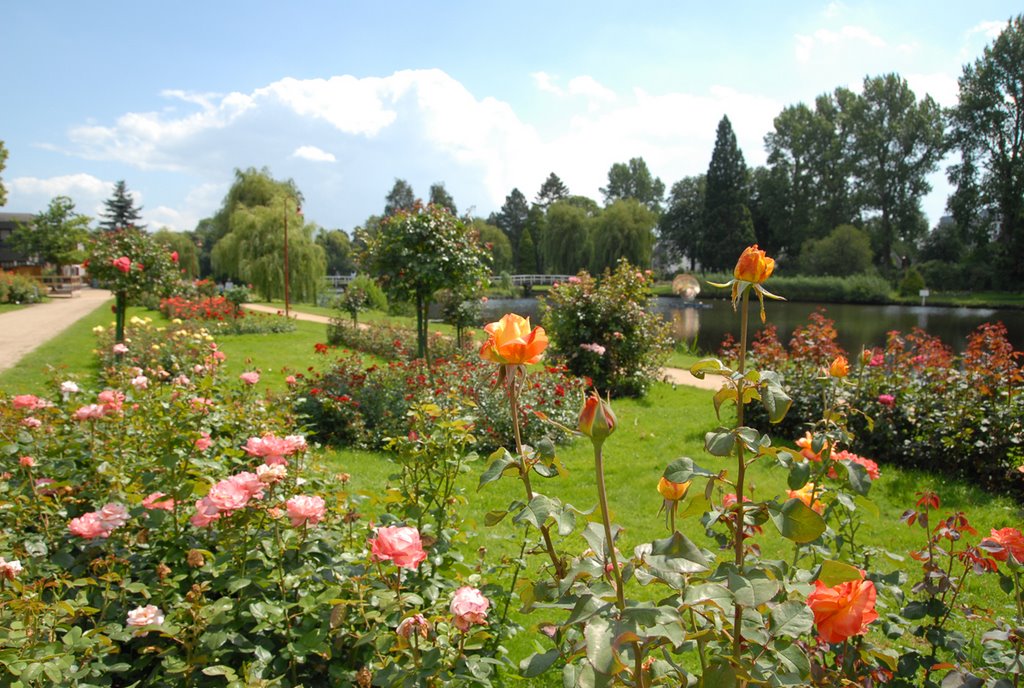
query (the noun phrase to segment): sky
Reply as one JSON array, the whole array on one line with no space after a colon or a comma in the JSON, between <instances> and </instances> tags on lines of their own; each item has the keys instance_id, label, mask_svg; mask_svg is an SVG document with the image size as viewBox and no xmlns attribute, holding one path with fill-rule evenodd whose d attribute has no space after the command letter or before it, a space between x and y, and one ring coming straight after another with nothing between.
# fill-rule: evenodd
<instances>
[{"instance_id":1,"label":"sky","mask_svg":"<svg viewBox=\"0 0 1024 688\"><path fill-rule=\"evenodd\" d=\"M218 0L166 2L41 0L6 4L3 15L4 87L0 93L0 137L10 154L0 177L8 190L7 212L40 213L57 194L72 197L78 211L96 218L117 181L124 179L149 227L188 231L219 208L238 168L267 168L276 179L293 179L304 196L304 217L324 228L351 230L381 210L396 178L406 179L419 197L428 197L430 184L442 181L461 212L485 217L499 208L514 187L531 201L550 172L556 173L574 193L600 200L610 166L639 156L666 185L707 170L718 121L728 115L748 166L765 164L764 138L781 109L843 86L859 91L864 77L896 72L905 78L920 99L928 94L944 107L957 103L957 79L1020 9L1018 2L979 0L848 2L511 2L390 2ZM932 225L942 216L949 191L942 165L922 206Z\"/></svg>"}]
</instances>

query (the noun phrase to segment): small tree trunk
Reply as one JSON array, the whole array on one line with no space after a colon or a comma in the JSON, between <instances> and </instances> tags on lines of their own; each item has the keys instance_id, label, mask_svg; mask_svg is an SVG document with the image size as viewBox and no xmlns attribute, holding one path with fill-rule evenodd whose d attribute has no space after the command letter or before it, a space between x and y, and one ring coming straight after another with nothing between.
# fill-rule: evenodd
<instances>
[{"instance_id":1,"label":"small tree trunk","mask_svg":"<svg viewBox=\"0 0 1024 688\"><path fill-rule=\"evenodd\" d=\"M417 326L417 356L426 360L426 351L427 347L426 336L426 308L424 304L425 299L421 295L417 295L416 300Z\"/></svg>"},{"instance_id":2,"label":"small tree trunk","mask_svg":"<svg viewBox=\"0 0 1024 688\"><path fill-rule=\"evenodd\" d=\"M115 343L123 343L125 339L125 319L127 299L125 291L118 291L115 295Z\"/></svg>"}]
</instances>

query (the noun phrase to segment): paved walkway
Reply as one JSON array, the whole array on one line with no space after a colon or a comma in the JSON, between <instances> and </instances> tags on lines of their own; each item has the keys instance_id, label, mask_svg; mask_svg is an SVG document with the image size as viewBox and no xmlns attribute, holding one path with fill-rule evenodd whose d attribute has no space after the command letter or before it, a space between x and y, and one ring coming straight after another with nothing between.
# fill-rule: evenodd
<instances>
[{"instance_id":1,"label":"paved walkway","mask_svg":"<svg viewBox=\"0 0 1024 688\"><path fill-rule=\"evenodd\" d=\"M0 371L14 367L22 357L61 332L84 316L94 311L111 298L110 292L105 290L85 288L75 292L72 297L52 298L45 302L6 312L0 314Z\"/></svg>"},{"instance_id":2,"label":"paved walkway","mask_svg":"<svg viewBox=\"0 0 1024 688\"><path fill-rule=\"evenodd\" d=\"M694 377L688 370L667 367L660 370L665 381L673 384L690 386L712 391L717 391L721 386L722 382L721 378L714 376L709 376L702 380ZM325 316L305 313L292 310L291 316L299 320L327 324L331 319ZM281 309L257 304L244 304L245 308L250 310L269 313L282 313Z\"/></svg>"}]
</instances>

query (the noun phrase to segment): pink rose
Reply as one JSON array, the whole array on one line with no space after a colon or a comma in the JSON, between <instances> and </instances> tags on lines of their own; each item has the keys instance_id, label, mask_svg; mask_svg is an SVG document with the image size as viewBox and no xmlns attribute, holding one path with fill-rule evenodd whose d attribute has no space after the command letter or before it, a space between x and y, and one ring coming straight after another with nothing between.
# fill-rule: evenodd
<instances>
[{"instance_id":1,"label":"pink rose","mask_svg":"<svg viewBox=\"0 0 1024 688\"><path fill-rule=\"evenodd\" d=\"M409 569L415 569L427 556L422 547L420 535L417 529L413 527L388 526L376 528L375 537L371 542L371 553L374 559L380 561L392 560L399 567Z\"/></svg>"},{"instance_id":2,"label":"pink rose","mask_svg":"<svg viewBox=\"0 0 1024 688\"><path fill-rule=\"evenodd\" d=\"M25 417L21 422L22 426L32 429L40 427L42 425L42 421L36 418L32 417Z\"/></svg>"},{"instance_id":3,"label":"pink rose","mask_svg":"<svg viewBox=\"0 0 1024 688\"><path fill-rule=\"evenodd\" d=\"M19 560L6 561L4 557L0 557L0 579L12 580L23 570Z\"/></svg>"},{"instance_id":4,"label":"pink rose","mask_svg":"<svg viewBox=\"0 0 1024 688\"><path fill-rule=\"evenodd\" d=\"M242 373L239 377L241 381L248 385L254 385L258 383L260 379L260 374L256 371L248 371Z\"/></svg>"},{"instance_id":5,"label":"pink rose","mask_svg":"<svg viewBox=\"0 0 1024 688\"><path fill-rule=\"evenodd\" d=\"M204 451L212 445L212 441L209 432L202 432L200 437L195 440L194 444L195 448L199 451Z\"/></svg>"},{"instance_id":6,"label":"pink rose","mask_svg":"<svg viewBox=\"0 0 1024 688\"><path fill-rule=\"evenodd\" d=\"M152 510L157 510L174 511L175 502L172 498L164 499L160 499L166 496L164 492L153 492L142 500L142 506L147 509Z\"/></svg>"},{"instance_id":7,"label":"pink rose","mask_svg":"<svg viewBox=\"0 0 1024 688\"><path fill-rule=\"evenodd\" d=\"M251 437L247 440L244 450L252 456L263 458L266 464L270 465L279 464L287 464L285 457L306 449L306 440L300 436L290 436L282 438L269 433L261 437Z\"/></svg>"},{"instance_id":8,"label":"pink rose","mask_svg":"<svg viewBox=\"0 0 1024 688\"><path fill-rule=\"evenodd\" d=\"M469 586L463 586L454 593L450 607L454 623L462 632L467 632L471 625L486 625L486 617L490 604L489 600L477 589Z\"/></svg>"},{"instance_id":9,"label":"pink rose","mask_svg":"<svg viewBox=\"0 0 1024 688\"><path fill-rule=\"evenodd\" d=\"M22 395L15 395L12 399L13 408L22 409L34 410L47 405L35 395L27 394Z\"/></svg>"},{"instance_id":10,"label":"pink rose","mask_svg":"<svg viewBox=\"0 0 1024 688\"><path fill-rule=\"evenodd\" d=\"M139 375L131 379L130 383L135 389L140 391L148 388L149 380L145 375Z\"/></svg>"},{"instance_id":11,"label":"pink rose","mask_svg":"<svg viewBox=\"0 0 1024 688\"><path fill-rule=\"evenodd\" d=\"M148 605L144 607L138 607L128 612L127 619L127 625L137 627L163 624L165 617L161 610L154 605Z\"/></svg>"},{"instance_id":12,"label":"pink rose","mask_svg":"<svg viewBox=\"0 0 1024 688\"><path fill-rule=\"evenodd\" d=\"M214 402L209 399L201 397L195 397L189 400L193 411L205 413L209 411L214 406Z\"/></svg>"},{"instance_id":13,"label":"pink rose","mask_svg":"<svg viewBox=\"0 0 1024 688\"><path fill-rule=\"evenodd\" d=\"M415 615L403 619L398 626L395 633L400 637L408 640L412 635L417 634L426 639L433 625L421 614L413 614Z\"/></svg>"},{"instance_id":14,"label":"pink rose","mask_svg":"<svg viewBox=\"0 0 1024 688\"><path fill-rule=\"evenodd\" d=\"M56 482L53 478L40 478L35 481L36 490L39 494L45 496L51 496L57 493L56 491L45 487Z\"/></svg>"},{"instance_id":15,"label":"pink rose","mask_svg":"<svg viewBox=\"0 0 1024 688\"><path fill-rule=\"evenodd\" d=\"M285 378L285 381L287 385L292 386L296 384L297 382L296 378L294 375L290 375Z\"/></svg>"},{"instance_id":16,"label":"pink rose","mask_svg":"<svg viewBox=\"0 0 1024 688\"><path fill-rule=\"evenodd\" d=\"M172 380L173 384L179 386L186 387L190 385L191 383L190 379L184 374L180 374Z\"/></svg>"},{"instance_id":17,"label":"pink rose","mask_svg":"<svg viewBox=\"0 0 1024 688\"><path fill-rule=\"evenodd\" d=\"M324 517L326 510L323 498L316 496L299 495L291 498L286 502L287 514L293 527L298 527L304 524L315 525Z\"/></svg>"},{"instance_id":18,"label":"pink rose","mask_svg":"<svg viewBox=\"0 0 1024 688\"><path fill-rule=\"evenodd\" d=\"M108 537L110 533L101 523L98 512L89 512L80 517L71 519L68 526L69 530L73 535L87 539Z\"/></svg>"},{"instance_id":19,"label":"pink rose","mask_svg":"<svg viewBox=\"0 0 1024 688\"><path fill-rule=\"evenodd\" d=\"M274 484L284 479L287 475L287 468L282 464L272 465L263 464L256 467L255 472L261 482L265 484Z\"/></svg>"},{"instance_id":20,"label":"pink rose","mask_svg":"<svg viewBox=\"0 0 1024 688\"><path fill-rule=\"evenodd\" d=\"M90 404L79 408L73 415L73 418L79 421L94 420L102 418L105 413L105 409L102 405Z\"/></svg>"},{"instance_id":21,"label":"pink rose","mask_svg":"<svg viewBox=\"0 0 1024 688\"><path fill-rule=\"evenodd\" d=\"M78 393L80 390L77 384L73 381L63 381L60 387L62 394L69 394Z\"/></svg>"},{"instance_id":22,"label":"pink rose","mask_svg":"<svg viewBox=\"0 0 1024 688\"><path fill-rule=\"evenodd\" d=\"M19 458L19 464L23 467L35 467L36 463L33 457L25 455Z\"/></svg>"},{"instance_id":23,"label":"pink rose","mask_svg":"<svg viewBox=\"0 0 1024 688\"><path fill-rule=\"evenodd\" d=\"M104 390L97 395L97 401L102 404L106 412L119 412L122 408L125 398L125 394L117 390Z\"/></svg>"},{"instance_id":24,"label":"pink rose","mask_svg":"<svg viewBox=\"0 0 1024 688\"><path fill-rule=\"evenodd\" d=\"M878 397L878 402L882 405L887 407L891 407L895 405L895 396L888 394L880 394Z\"/></svg>"},{"instance_id":25,"label":"pink rose","mask_svg":"<svg viewBox=\"0 0 1024 688\"><path fill-rule=\"evenodd\" d=\"M131 259L125 256L120 257L112 260L112 265L118 270L124 273L130 272L131 266Z\"/></svg>"},{"instance_id":26,"label":"pink rose","mask_svg":"<svg viewBox=\"0 0 1024 688\"><path fill-rule=\"evenodd\" d=\"M112 348L112 352L116 355L122 355L128 353L129 349L125 344L121 343L116 343Z\"/></svg>"},{"instance_id":27,"label":"pink rose","mask_svg":"<svg viewBox=\"0 0 1024 688\"><path fill-rule=\"evenodd\" d=\"M122 504L114 503L109 503L96 512L101 525L109 532L126 524L129 516L127 509Z\"/></svg>"},{"instance_id":28,"label":"pink rose","mask_svg":"<svg viewBox=\"0 0 1024 688\"><path fill-rule=\"evenodd\" d=\"M205 499L220 512L230 513L245 508L253 497L262 497L263 484L254 473L243 473L220 481L211 488Z\"/></svg>"},{"instance_id":29,"label":"pink rose","mask_svg":"<svg viewBox=\"0 0 1024 688\"><path fill-rule=\"evenodd\" d=\"M170 258L173 263L178 263L179 259L179 253L176 251L172 251L171 255L170 253Z\"/></svg>"},{"instance_id":30,"label":"pink rose","mask_svg":"<svg viewBox=\"0 0 1024 688\"><path fill-rule=\"evenodd\" d=\"M196 513L190 519L190 523L196 527L203 527L208 526L221 517L219 510L209 501L208 497L204 497L196 502Z\"/></svg>"}]
</instances>

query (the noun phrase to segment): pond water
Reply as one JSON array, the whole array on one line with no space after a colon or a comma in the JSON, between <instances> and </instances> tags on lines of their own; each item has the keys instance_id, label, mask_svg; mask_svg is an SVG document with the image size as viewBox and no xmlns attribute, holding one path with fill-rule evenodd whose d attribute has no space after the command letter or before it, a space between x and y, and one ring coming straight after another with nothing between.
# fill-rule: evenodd
<instances>
[{"instance_id":1,"label":"pond water","mask_svg":"<svg viewBox=\"0 0 1024 688\"><path fill-rule=\"evenodd\" d=\"M965 348L967 336L982 323L1001 321L1006 325L1010 340L1016 350L1024 349L1024 310L1004 309L980 309L884 305L824 304L778 302L765 300L769 323L776 325L782 343L787 343L794 329L807 323L809 315L817 309L824 309L827 316L836 321L840 344L850 353L857 353L864 347L884 345L888 330L908 332L916 326L939 338L959 353ZM710 299L699 302L700 307L687 307L676 297L659 297L654 300L654 310L671 323L676 341L694 343L702 351L716 351L726 333L732 333L738 337L738 319L728 300ZM531 317L535 323L539 322L539 301L534 298L492 299L484 307L485 322L490 322L509 312ZM761 326L755 301L752 305L751 338Z\"/></svg>"}]
</instances>

